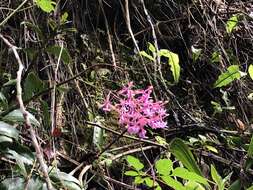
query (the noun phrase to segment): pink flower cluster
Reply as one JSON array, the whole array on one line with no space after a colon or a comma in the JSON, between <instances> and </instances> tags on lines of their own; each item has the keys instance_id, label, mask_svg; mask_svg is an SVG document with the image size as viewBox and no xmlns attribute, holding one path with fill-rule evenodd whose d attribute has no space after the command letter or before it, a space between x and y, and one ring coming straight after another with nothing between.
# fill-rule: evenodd
<instances>
[{"instance_id":1,"label":"pink flower cluster","mask_svg":"<svg viewBox=\"0 0 253 190\"><path fill-rule=\"evenodd\" d=\"M138 134L142 138L146 138L146 132L145 127L149 126L153 129L161 128L165 128L167 124L164 120L167 115L164 106L165 102L154 102L150 96L154 87L151 86L144 90L132 90L133 84L131 81L127 86L123 87L124 88L116 93L118 94L113 96L114 98L111 97L111 92L108 94L104 103L102 106L103 110L108 112L112 110L116 111L119 115L119 124L126 127L128 132L131 134ZM118 103L113 105L110 99L116 99Z\"/></svg>"}]
</instances>

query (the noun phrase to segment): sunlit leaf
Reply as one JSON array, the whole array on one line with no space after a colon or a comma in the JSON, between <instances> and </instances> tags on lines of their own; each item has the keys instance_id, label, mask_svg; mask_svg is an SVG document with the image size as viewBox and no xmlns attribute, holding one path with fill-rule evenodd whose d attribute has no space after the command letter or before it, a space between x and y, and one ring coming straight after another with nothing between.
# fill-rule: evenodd
<instances>
[{"instance_id":1,"label":"sunlit leaf","mask_svg":"<svg viewBox=\"0 0 253 190\"><path fill-rule=\"evenodd\" d=\"M66 22L68 18L68 13L67 12L63 12L65 13L61 16L60 23L62 24L66 23Z\"/></svg>"},{"instance_id":2,"label":"sunlit leaf","mask_svg":"<svg viewBox=\"0 0 253 190\"><path fill-rule=\"evenodd\" d=\"M177 169L176 167L174 171L173 169L172 176L174 176L179 177L183 179L194 181L205 185L208 185L207 180L207 179L193 172L191 172L186 169L181 167L177 167Z\"/></svg>"},{"instance_id":3,"label":"sunlit leaf","mask_svg":"<svg viewBox=\"0 0 253 190\"><path fill-rule=\"evenodd\" d=\"M214 85L214 88L225 86L229 84L235 80L238 79L240 79L242 75L239 69L239 66L237 65L232 65L228 67L227 71L221 74L220 75Z\"/></svg>"},{"instance_id":4,"label":"sunlit leaf","mask_svg":"<svg viewBox=\"0 0 253 190\"><path fill-rule=\"evenodd\" d=\"M163 49L159 50L160 57L161 56L163 56L168 58L169 59L168 62L170 66L170 69L172 73L175 83L178 83L179 82L180 72L181 69L179 63L179 58L178 54L172 52L166 49Z\"/></svg>"},{"instance_id":5,"label":"sunlit leaf","mask_svg":"<svg viewBox=\"0 0 253 190\"><path fill-rule=\"evenodd\" d=\"M220 175L219 175L217 171L213 165L211 165L211 176L214 182L218 185L219 189L220 190L221 190L222 183L222 179Z\"/></svg>"},{"instance_id":6,"label":"sunlit leaf","mask_svg":"<svg viewBox=\"0 0 253 190\"><path fill-rule=\"evenodd\" d=\"M158 160L155 164L156 169L158 173L158 174L163 175L169 175L173 168L173 164L171 160L167 159L162 159Z\"/></svg>"},{"instance_id":7,"label":"sunlit leaf","mask_svg":"<svg viewBox=\"0 0 253 190\"><path fill-rule=\"evenodd\" d=\"M137 170L138 171L139 171L144 168L144 166L140 161L140 160L133 156L129 155L126 157L126 159L130 166L131 166Z\"/></svg>"},{"instance_id":8,"label":"sunlit leaf","mask_svg":"<svg viewBox=\"0 0 253 190\"><path fill-rule=\"evenodd\" d=\"M185 184L186 190L206 190L203 186L198 183L194 181L190 181Z\"/></svg>"},{"instance_id":9,"label":"sunlit leaf","mask_svg":"<svg viewBox=\"0 0 253 190\"><path fill-rule=\"evenodd\" d=\"M55 10L53 9L55 8L54 6L56 3L54 1L50 0L36 0L35 2L37 5L39 7L45 12L49 13Z\"/></svg>"},{"instance_id":10,"label":"sunlit leaf","mask_svg":"<svg viewBox=\"0 0 253 190\"><path fill-rule=\"evenodd\" d=\"M148 60L154 61L155 60L152 56L148 54L144 51L140 51L140 55L144 57L150 59Z\"/></svg>"},{"instance_id":11,"label":"sunlit leaf","mask_svg":"<svg viewBox=\"0 0 253 190\"><path fill-rule=\"evenodd\" d=\"M226 24L226 29L227 33L231 33L235 27L236 27L238 23L238 19L239 15L232 15L234 16L230 17Z\"/></svg>"},{"instance_id":12,"label":"sunlit leaf","mask_svg":"<svg viewBox=\"0 0 253 190\"><path fill-rule=\"evenodd\" d=\"M152 53L156 52L156 48L155 47L152 43L148 42L148 48Z\"/></svg>"},{"instance_id":13,"label":"sunlit leaf","mask_svg":"<svg viewBox=\"0 0 253 190\"><path fill-rule=\"evenodd\" d=\"M248 69L249 76L250 76L253 81L253 65L251 64Z\"/></svg>"},{"instance_id":14,"label":"sunlit leaf","mask_svg":"<svg viewBox=\"0 0 253 190\"><path fill-rule=\"evenodd\" d=\"M174 189L179 190L186 190L186 188L178 181L169 176L161 176L161 178L166 184Z\"/></svg>"},{"instance_id":15,"label":"sunlit leaf","mask_svg":"<svg viewBox=\"0 0 253 190\"><path fill-rule=\"evenodd\" d=\"M137 172L132 170L130 171L126 171L124 174L127 176L138 176L140 174Z\"/></svg>"},{"instance_id":16,"label":"sunlit leaf","mask_svg":"<svg viewBox=\"0 0 253 190\"><path fill-rule=\"evenodd\" d=\"M140 177L141 176L136 176L134 180L135 185L136 184L140 184L144 182L144 178Z\"/></svg>"}]
</instances>

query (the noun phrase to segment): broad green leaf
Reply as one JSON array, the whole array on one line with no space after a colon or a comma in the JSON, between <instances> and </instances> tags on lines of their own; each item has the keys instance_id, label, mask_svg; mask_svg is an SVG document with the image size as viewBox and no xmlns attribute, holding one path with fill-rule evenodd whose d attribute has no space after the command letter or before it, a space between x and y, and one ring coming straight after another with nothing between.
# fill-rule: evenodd
<instances>
[{"instance_id":1,"label":"broad green leaf","mask_svg":"<svg viewBox=\"0 0 253 190\"><path fill-rule=\"evenodd\" d=\"M48 53L52 54L58 58L59 58L60 53L61 51L61 47L59 46L54 45L54 46L47 47L46 50ZM68 64L72 62L71 56L70 55L67 49L65 48L63 48L62 51L61 56L61 60L66 64Z\"/></svg>"},{"instance_id":2,"label":"broad green leaf","mask_svg":"<svg viewBox=\"0 0 253 190\"><path fill-rule=\"evenodd\" d=\"M222 183L222 179L220 175L219 175L217 171L213 165L211 165L211 176L214 181L218 186L219 190L222 190L224 189L221 189Z\"/></svg>"},{"instance_id":3,"label":"broad green leaf","mask_svg":"<svg viewBox=\"0 0 253 190\"><path fill-rule=\"evenodd\" d=\"M183 179L189 180L200 183L206 185L208 185L207 180L207 179L193 172L190 172L186 169L181 167L177 167L177 169L176 167L174 171L173 169L172 176L174 176L179 177Z\"/></svg>"},{"instance_id":4,"label":"broad green leaf","mask_svg":"<svg viewBox=\"0 0 253 190\"><path fill-rule=\"evenodd\" d=\"M248 69L249 76L250 76L253 81L253 65L251 64Z\"/></svg>"},{"instance_id":5,"label":"broad green leaf","mask_svg":"<svg viewBox=\"0 0 253 190\"><path fill-rule=\"evenodd\" d=\"M47 188L45 187L46 185L44 181L41 181L43 180L39 177L33 177L29 179L28 182L27 189L30 190L46 190Z\"/></svg>"},{"instance_id":6,"label":"broad green leaf","mask_svg":"<svg viewBox=\"0 0 253 190\"><path fill-rule=\"evenodd\" d=\"M148 42L148 48L152 53L156 52L156 48L155 47L152 43Z\"/></svg>"},{"instance_id":7,"label":"broad green leaf","mask_svg":"<svg viewBox=\"0 0 253 190\"><path fill-rule=\"evenodd\" d=\"M146 58L147 58L152 61L156 61L155 60L152 56L148 54L144 51L140 51L140 55Z\"/></svg>"},{"instance_id":8,"label":"broad green leaf","mask_svg":"<svg viewBox=\"0 0 253 190\"><path fill-rule=\"evenodd\" d=\"M18 144L15 144L8 149L4 151L5 156L11 159L15 159L17 161L23 162L25 164L32 165L34 163L35 157L29 148L26 147L17 143Z\"/></svg>"},{"instance_id":9,"label":"broad green leaf","mask_svg":"<svg viewBox=\"0 0 253 190\"><path fill-rule=\"evenodd\" d=\"M25 179L20 177L15 177L11 178L7 178L3 180L0 184L0 189L3 190L24 190L25 188Z\"/></svg>"},{"instance_id":10,"label":"broad green leaf","mask_svg":"<svg viewBox=\"0 0 253 190\"><path fill-rule=\"evenodd\" d=\"M19 135L19 133L17 129L10 125L2 121L0 121L0 135L2 135L15 139L17 142Z\"/></svg>"},{"instance_id":11,"label":"broad green leaf","mask_svg":"<svg viewBox=\"0 0 253 190\"><path fill-rule=\"evenodd\" d=\"M44 84L34 72L30 72L25 80L24 85L24 95L25 99L29 99L44 89Z\"/></svg>"},{"instance_id":12,"label":"broad green leaf","mask_svg":"<svg viewBox=\"0 0 253 190\"><path fill-rule=\"evenodd\" d=\"M13 156L15 157L19 172L18 170L18 172L25 178L27 177L27 173L23 159L23 157L18 155L14 150L13 152Z\"/></svg>"},{"instance_id":13,"label":"broad green leaf","mask_svg":"<svg viewBox=\"0 0 253 190\"><path fill-rule=\"evenodd\" d=\"M41 8L44 12L50 13L50 12L54 11L55 6L54 8L54 6L56 3L50 0L37 0L35 1L37 5L37 6Z\"/></svg>"},{"instance_id":14,"label":"broad green leaf","mask_svg":"<svg viewBox=\"0 0 253 190\"><path fill-rule=\"evenodd\" d=\"M159 175L169 175L170 173L171 170L172 172L173 168L173 164L171 160L167 159L161 159L159 160L155 163L155 165L156 169Z\"/></svg>"},{"instance_id":15,"label":"broad green leaf","mask_svg":"<svg viewBox=\"0 0 253 190\"><path fill-rule=\"evenodd\" d=\"M145 177L144 180L146 185L151 188L154 187L155 183L156 182L152 181L154 180L149 177Z\"/></svg>"},{"instance_id":16,"label":"broad green leaf","mask_svg":"<svg viewBox=\"0 0 253 190\"><path fill-rule=\"evenodd\" d=\"M253 190L253 184L251 187L247 188L247 190Z\"/></svg>"},{"instance_id":17,"label":"broad green leaf","mask_svg":"<svg viewBox=\"0 0 253 190\"><path fill-rule=\"evenodd\" d=\"M124 174L127 176L139 176L139 173L135 171L131 170L132 171L126 171Z\"/></svg>"},{"instance_id":18,"label":"broad green leaf","mask_svg":"<svg viewBox=\"0 0 253 190\"><path fill-rule=\"evenodd\" d=\"M180 161L182 162L182 163L189 171L194 172L199 175L202 176L203 176L194 158L192 153L189 149L187 145L180 139L179 138L174 138L170 144L170 150L173 155Z\"/></svg>"},{"instance_id":19,"label":"broad green leaf","mask_svg":"<svg viewBox=\"0 0 253 190\"><path fill-rule=\"evenodd\" d=\"M144 166L140 161L140 160L133 156L129 155L126 157L126 159L130 166L134 167L137 171L139 171L144 168Z\"/></svg>"},{"instance_id":20,"label":"broad green leaf","mask_svg":"<svg viewBox=\"0 0 253 190\"><path fill-rule=\"evenodd\" d=\"M65 188L66 188L70 190L81 190L80 184L79 180L74 177L73 176L63 172L57 171L53 169L53 170L49 175L51 180L57 184L63 185L61 186Z\"/></svg>"},{"instance_id":21,"label":"broad green leaf","mask_svg":"<svg viewBox=\"0 0 253 190\"><path fill-rule=\"evenodd\" d=\"M24 118L23 115L19 109L15 110L14 110L6 115L6 116L3 117L3 120L14 123L22 123L24 122ZM38 120L30 113L28 111L28 117L32 125L37 126L37 127L41 125L40 124Z\"/></svg>"},{"instance_id":22,"label":"broad green leaf","mask_svg":"<svg viewBox=\"0 0 253 190\"><path fill-rule=\"evenodd\" d=\"M0 135L0 144L3 143L13 143L13 139L9 137L2 135Z\"/></svg>"},{"instance_id":23,"label":"broad green leaf","mask_svg":"<svg viewBox=\"0 0 253 190\"><path fill-rule=\"evenodd\" d=\"M225 86L229 84L235 80L238 79L242 78L240 77L242 76L238 65L232 65L228 67L227 71L221 74L220 75L214 85L214 88Z\"/></svg>"},{"instance_id":24,"label":"broad green leaf","mask_svg":"<svg viewBox=\"0 0 253 190\"><path fill-rule=\"evenodd\" d=\"M159 50L160 57L161 56L163 56L168 58L169 59L168 63L169 63L172 74L175 82L178 83L180 75L180 71L181 69L179 63L179 59L178 54L172 52L166 49L163 49Z\"/></svg>"},{"instance_id":25,"label":"broad green leaf","mask_svg":"<svg viewBox=\"0 0 253 190\"><path fill-rule=\"evenodd\" d=\"M169 186L175 189L176 190L186 190L186 188L178 181L177 181L171 177L169 176L161 176L161 179Z\"/></svg>"},{"instance_id":26,"label":"broad green leaf","mask_svg":"<svg viewBox=\"0 0 253 190\"><path fill-rule=\"evenodd\" d=\"M247 153L249 157L253 158L253 134L251 138L251 139Z\"/></svg>"},{"instance_id":27,"label":"broad green leaf","mask_svg":"<svg viewBox=\"0 0 253 190\"><path fill-rule=\"evenodd\" d=\"M203 186L198 183L194 181L190 181L185 184L186 190L206 190Z\"/></svg>"},{"instance_id":28,"label":"broad green leaf","mask_svg":"<svg viewBox=\"0 0 253 190\"><path fill-rule=\"evenodd\" d=\"M230 17L226 24L226 29L227 33L229 33L230 34L237 25L238 23L238 19L239 15L232 15L234 16Z\"/></svg>"},{"instance_id":29,"label":"broad green leaf","mask_svg":"<svg viewBox=\"0 0 253 190\"><path fill-rule=\"evenodd\" d=\"M140 177L141 176L136 176L134 180L135 185L136 184L140 184L144 182L144 178Z\"/></svg>"}]
</instances>

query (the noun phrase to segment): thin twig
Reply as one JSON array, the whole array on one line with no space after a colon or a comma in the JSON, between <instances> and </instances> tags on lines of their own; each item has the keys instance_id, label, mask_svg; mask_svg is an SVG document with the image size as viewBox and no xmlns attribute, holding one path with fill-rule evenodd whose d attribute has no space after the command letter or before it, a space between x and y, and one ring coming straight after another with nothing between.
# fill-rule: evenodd
<instances>
[{"instance_id":1,"label":"thin twig","mask_svg":"<svg viewBox=\"0 0 253 190\"><path fill-rule=\"evenodd\" d=\"M13 12L8 15L0 24L0 28L12 17L15 13L19 11L19 9L29 0L25 0L14 10L13 11Z\"/></svg>"},{"instance_id":2,"label":"thin twig","mask_svg":"<svg viewBox=\"0 0 253 190\"><path fill-rule=\"evenodd\" d=\"M19 68L17 72L16 86L17 90L17 98L20 109L23 115L25 121L25 125L28 129L29 130L32 142L33 145L36 151L36 155L39 163L41 167L41 171L42 171L45 178L48 190L53 190L53 185L52 187L51 181L48 174L48 168L44 160L42 152L36 137L35 131L32 125L28 116L29 113L26 110L23 102L22 95L22 89L21 84L22 76L22 72L24 68L23 64L17 52L17 47L13 45L1 34L0 33L0 37L9 48L12 49L13 52L18 63Z\"/></svg>"}]
</instances>

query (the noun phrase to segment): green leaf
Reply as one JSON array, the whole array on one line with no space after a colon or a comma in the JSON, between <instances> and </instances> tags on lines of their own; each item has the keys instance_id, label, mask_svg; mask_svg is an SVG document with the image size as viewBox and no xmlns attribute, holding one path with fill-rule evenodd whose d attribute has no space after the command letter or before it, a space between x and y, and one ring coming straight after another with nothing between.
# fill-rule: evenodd
<instances>
[{"instance_id":1,"label":"green leaf","mask_svg":"<svg viewBox=\"0 0 253 190\"><path fill-rule=\"evenodd\" d=\"M239 15L232 15L234 16L230 17L226 24L226 29L227 33L229 33L230 34L236 26L237 26L238 22Z\"/></svg>"},{"instance_id":2,"label":"green leaf","mask_svg":"<svg viewBox=\"0 0 253 190\"><path fill-rule=\"evenodd\" d=\"M19 109L15 110L14 110L6 115L6 116L3 117L3 120L14 123L22 123L24 122L24 118L23 115ZM28 111L28 117L32 125L39 127L40 125L39 121L30 113Z\"/></svg>"},{"instance_id":3,"label":"green leaf","mask_svg":"<svg viewBox=\"0 0 253 190\"><path fill-rule=\"evenodd\" d=\"M161 56L163 56L169 58L169 61L168 62L170 66L170 68L172 72L173 77L175 82L178 83L180 75L180 68L181 70L179 63L179 59L178 54L176 54L166 49L163 49L159 50L160 57Z\"/></svg>"},{"instance_id":4,"label":"green leaf","mask_svg":"<svg viewBox=\"0 0 253 190\"><path fill-rule=\"evenodd\" d=\"M247 190L253 190L253 184L251 187L247 188Z\"/></svg>"},{"instance_id":5,"label":"green leaf","mask_svg":"<svg viewBox=\"0 0 253 190\"><path fill-rule=\"evenodd\" d=\"M0 144L3 143L13 143L13 139L9 137L1 135L0 136Z\"/></svg>"},{"instance_id":6,"label":"green leaf","mask_svg":"<svg viewBox=\"0 0 253 190\"><path fill-rule=\"evenodd\" d=\"M219 190L222 190L224 189L221 189L222 183L222 179L220 175L219 175L217 171L213 165L211 165L211 176L214 181L218 186Z\"/></svg>"},{"instance_id":7,"label":"green leaf","mask_svg":"<svg viewBox=\"0 0 253 190\"><path fill-rule=\"evenodd\" d=\"M61 25L66 23L68 18L68 14L69 13L65 12L64 13L61 17L60 21Z\"/></svg>"},{"instance_id":8,"label":"green leaf","mask_svg":"<svg viewBox=\"0 0 253 190\"><path fill-rule=\"evenodd\" d=\"M1 108L6 109L8 106L8 102L6 98L2 92L0 92L0 111L1 109Z\"/></svg>"},{"instance_id":9,"label":"green leaf","mask_svg":"<svg viewBox=\"0 0 253 190\"><path fill-rule=\"evenodd\" d=\"M24 87L24 96L25 98L23 99L29 99L33 97L34 95L38 93L44 89L44 85L43 81L39 79L39 78L34 72L30 72L25 80Z\"/></svg>"},{"instance_id":10,"label":"green leaf","mask_svg":"<svg viewBox=\"0 0 253 190\"><path fill-rule=\"evenodd\" d=\"M50 0L37 0L34 2L38 5L37 6L41 8L44 12L49 13L53 11L54 11L55 7L54 6L56 3Z\"/></svg>"},{"instance_id":11,"label":"green leaf","mask_svg":"<svg viewBox=\"0 0 253 190\"><path fill-rule=\"evenodd\" d=\"M19 133L17 129L10 125L2 121L0 121L0 135L2 135L15 139L17 141L18 141Z\"/></svg>"},{"instance_id":12,"label":"green leaf","mask_svg":"<svg viewBox=\"0 0 253 190\"><path fill-rule=\"evenodd\" d=\"M186 189L182 184L171 177L169 176L161 176L161 179L169 186L175 189L176 190L186 190Z\"/></svg>"},{"instance_id":13,"label":"green leaf","mask_svg":"<svg viewBox=\"0 0 253 190\"><path fill-rule=\"evenodd\" d=\"M227 71L223 73L219 76L217 81L215 82L214 87L215 88L225 86L229 84L235 80L238 79L242 78L240 77L242 76L238 65L232 65L228 67Z\"/></svg>"},{"instance_id":14,"label":"green leaf","mask_svg":"<svg viewBox=\"0 0 253 190\"><path fill-rule=\"evenodd\" d=\"M3 190L24 190L25 188L25 179L20 177L15 177L11 178L8 178L4 180L0 183L0 189Z\"/></svg>"},{"instance_id":15,"label":"green leaf","mask_svg":"<svg viewBox=\"0 0 253 190\"><path fill-rule=\"evenodd\" d=\"M19 160L25 164L32 165L34 163L35 157L29 148L26 147L17 143L15 144L14 144L6 150L4 152L5 156L11 159Z\"/></svg>"},{"instance_id":16,"label":"green leaf","mask_svg":"<svg viewBox=\"0 0 253 190\"><path fill-rule=\"evenodd\" d=\"M79 180L74 177L73 176L63 172L57 171L54 169L53 170L49 175L51 180L57 184L58 184L62 185L60 186L66 188L70 190L81 190L80 184Z\"/></svg>"},{"instance_id":17,"label":"green leaf","mask_svg":"<svg viewBox=\"0 0 253 190\"><path fill-rule=\"evenodd\" d=\"M249 76L250 76L253 81L253 65L251 64L248 69Z\"/></svg>"},{"instance_id":18,"label":"green leaf","mask_svg":"<svg viewBox=\"0 0 253 190\"><path fill-rule=\"evenodd\" d=\"M193 155L186 144L180 139L178 138L174 138L176 139L173 139L170 145L170 150L173 155L180 161L182 162L182 163L189 171L194 172L199 175L202 176L203 176L193 156Z\"/></svg>"},{"instance_id":19,"label":"green leaf","mask_svg":"<svg viewBox=\"0 0 253 190\"><path fill-rule=\"evenodd\" d=\"M186 169L181 167L177 167L177 169L176 167L174 171L173 169L172 176L174 176L179 177L183 179L189 180L200 183L206 185L208 185L207 180L207 179L193 172L190 172Z\"/></svg>"},{"instance_id":20,"label":"green leaf","mask_svg":"<svg viewBox=\"0 0 253 190\"><path fill-rule=\"evenodd\" d=\"M148 54L144 51L140 51L140 53L139 54L144 57L147 58L152 61L156 61L155 60L152 56Z\"/></svg>"},{"instance_id":21,"label":"green leaf","mask_svg":"<svg viewBox=\"0 0 253 190\"><path fill-rule=\"evenodd\" d=\"M154 187L155 183L150 177L145 177L144 180L146 185L151 188Z\"/></svg>"},{"instance_id":22,"label":"green leaf","mask_svg":"<svg viewBox=\"0 0 253 190\"><path fill-rule=\"evenodd\" d=\"M65 64L68 64L72 62L71 56L70 55L67 49L66 48L62 48L61 59ZM61 51L61 47L59 46L54 45L54 46L47 47L46 50L48 53L52 54L58 58L59 58L60 53Z\"/></svg>"},{"instance_id":23,"label":"green leaf","mask_svg":"<svg viewBox=\"0 0 253 190\"><path fill-rule=\"evenodd\" d=\"M198 49L193 46L191 46L192 54L193 63L194 62L196 62L199 58L202 52L202 49Z\"/></svg>"},{"instance_id":24,"label":"green leaf","mask_svg":"<svg viewBox=\"0 0 253 190\"><path fill-rule=\"evenodd\" d=\"M126 159L130 166L134 167L137 171L139 171L144 168L144 166L140 161L140 160L133 156L129 155L126 157Z\"/></svg>"},{"instance_id":25,"label":"green leaf","mask_svg":"<svg viewBox=\"0 0 253 190\"><path fill-rule=\"evenodd\" d=\"M155 47L152 43L148 42L148 48L152 53L156 52L156 48Z\"/></svg>"},{"instance_id":26,"label":"green leaf","mask_svg":"<svg viewBox=\"0 0 253 190\"><path fill-rule=\"evenodd\" d=\"M155 165L156 169L159 174L162 175L168 175L171 173L169 172L173 170L173 164L171 160L167 159L161 159L159 160L155 163Z\"/></svg>"},{"instance_id":27,"label":"green leaf","mask_svg":"<svg viewBox=\"0 0 253 190\"><path fill-rule=\"evenodd\" d=\"M140 184L144 182L144 179L142 177L138 176L136 176L134 182L136 184Z\"/></svg>"},{"instance_id":28,"label":"green leaf","mask_svg":"<svg viewBox=\"0 0 253 190\"><path fill-rule=\"evenodd\" d=\"M135 171L131 170L130 171L126 171L124 174L127 176L139 176L139 173Z\"/></svg>"},{"instance_id":29,"label":"green leaf","mask_svg":"<svg viewBox=\"0 0 253 190\"><path fill-rule=\"evenodd\" d=\"M210 151L218 154L218 150L214 147L209 145L205 145L206 148Z\"/></svg>"},{"instance_id":30,"label":"green leaf","mask_svg":"<svg viewBox=\"0 0 253 190\"><path fill-rule=\"evenodd\" d=\"M253 158L253 134L251 138L251 139L247 153L249 157Z\"/></svg>"},{"instance_id":31,"label":"green leaf","mask_svg":"<svg viewBox=\"0 0 253 190\"><path fill-rule=\"evenodd\" d=\"M206 190L203 186L198 183L194 181L190 181L186 183L185 186L187 190Z\"/></svg>"},{"instance_id":32,"label":"green leaf","mask_svg":"<svg viewBox=\"0 0 253 190\"><path fill-rule=\"evenodd\" d=\"M211 62L214 63L220 63L221 59L221 56L219 52L218 51L214 51L212 54L211 58Z\"/></svg>"}]
</instances>

